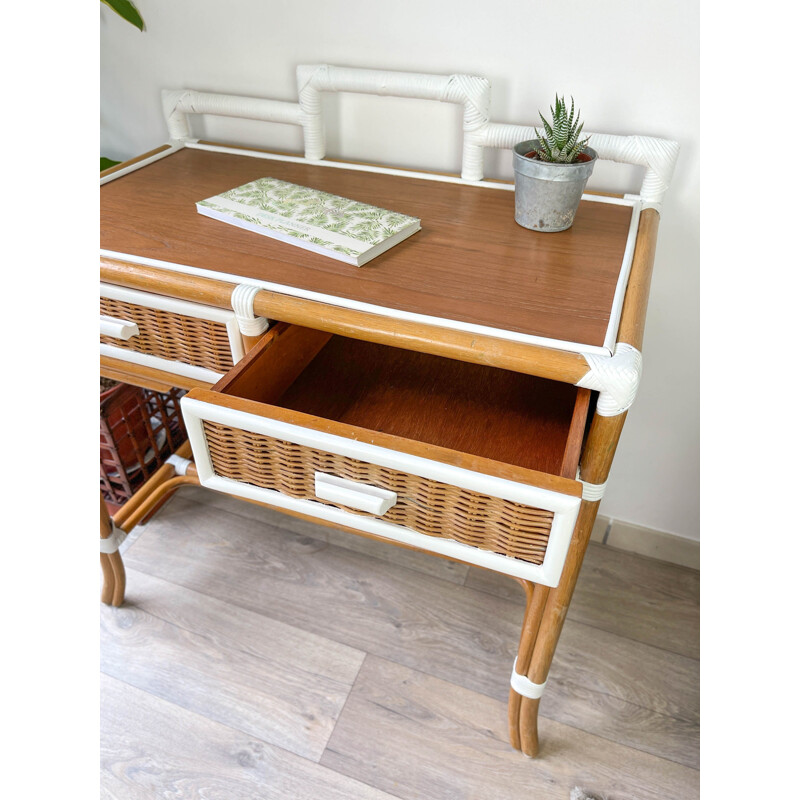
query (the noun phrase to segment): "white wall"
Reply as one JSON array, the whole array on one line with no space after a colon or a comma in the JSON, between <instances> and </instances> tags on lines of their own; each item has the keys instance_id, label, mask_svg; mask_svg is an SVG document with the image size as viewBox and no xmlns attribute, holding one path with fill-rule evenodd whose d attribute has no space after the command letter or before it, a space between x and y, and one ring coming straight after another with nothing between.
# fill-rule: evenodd
<instances>
[{"instance_id":1,"label":"white wall","mask_svg":"<svg viewBox=\"0 0 800 800\"><path fill-rule=\"evenodd\" d=\"M646 134L678 140L682 148L672 187L663 208L644 348L645 366L639 397L629 414L602 507L603 515L699 540L699 1L610 0L561 4L511 0L446 2L365 0L292 2L288 0L136 0L147 27L143 34L101 6L101 154L122 160L164 143L167 133L160 113L160 88L194 88L296 101L295 66L300 63L321 63L447 74L458 72L485 76L492 84L492 120L528 124L538 122L537 109L546 110L556 92L574 96L589 131ZM454 106L414 100L343 95L327 97L328 154L422 168L460 170L459 110ZM194 130L200 137L302 151L301 129L274 124L206 120ZM635 191L637 169L600 164L588 188ZM510 154L487 151L487 177L512 178ZM368 112L377 107L383 112L378 120Z\"/></svg>"}]
</instances>

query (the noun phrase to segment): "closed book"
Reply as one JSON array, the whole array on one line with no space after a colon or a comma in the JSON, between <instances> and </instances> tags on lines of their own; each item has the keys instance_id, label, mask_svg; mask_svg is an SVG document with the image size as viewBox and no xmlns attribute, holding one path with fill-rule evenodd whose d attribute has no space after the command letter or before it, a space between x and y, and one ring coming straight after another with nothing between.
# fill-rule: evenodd
<instances>
[{"instance_id":1,"label":"closed book","mask_svg":"<svg viewBox=\"0 0 800 800\"><path fill-rule=\"evenodd\" d=\"M197 210L202 215L360 267L420 229L420 219L300 185L265 177L196 203Z\"/></svg>"}]
</instances>

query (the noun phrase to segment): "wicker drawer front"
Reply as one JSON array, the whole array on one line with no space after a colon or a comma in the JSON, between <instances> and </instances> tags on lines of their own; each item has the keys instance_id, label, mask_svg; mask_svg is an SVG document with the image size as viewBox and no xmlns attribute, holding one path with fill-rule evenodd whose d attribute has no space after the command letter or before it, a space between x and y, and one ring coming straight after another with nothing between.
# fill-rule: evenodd
<instances>
[{"instance_id":1,"label":"wicker drawer front","mask_svg":"<svg viewBox=\"0 0 800 800\"><path fill-rule=\"evenodd\" d=\"M212 383L233 367L241 358L244 351L234 312L101 283L100 311L101 319L129 323L136 328L130 337L130 325L122 335L104 335L101 328L101 354Z\"/></svg>"},{"instance_id":2,"label":"wicker drawer front","mask_svg":"<svg viewBox=\"0 0 800 800\"><path fill-rule=\"evenodd\" d=\"M212 422L204 422L203 427L213 467L217 475L275 491L295 498L326 503L359 514L368 513L318 498L313 477L319 472L396 492L397 501L380 519L409 528L427 536L452 539L464 544L542 565L553 520L553 512L512 502L385 467ZM248 458L240 457L243 452L250 454Z\"/></svg>"},{"instance_id":3,"label":"wicker drawer front","mask_svg":"<svg viewBox=\"0 0 800 800\"><path fill-rule=\"evenodd\" d=\"M185 396L181 404L201 482L208 487L291 510L509 574L553 586L558 582L580 503L580 497L520 483L288 423ZM377 515L319 497L314 482L320 475L395 494L396 502L384 513Z\"/></svg>"}]
</instances>

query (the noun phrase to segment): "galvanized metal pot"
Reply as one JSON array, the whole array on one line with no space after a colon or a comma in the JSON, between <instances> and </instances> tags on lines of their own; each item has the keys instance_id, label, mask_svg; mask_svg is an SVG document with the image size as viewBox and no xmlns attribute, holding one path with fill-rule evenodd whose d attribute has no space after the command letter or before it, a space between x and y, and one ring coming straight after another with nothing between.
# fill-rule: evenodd
<instances>
[{"instance_id":1,"label":"galvanized metal pot","mask_svg":"<svg viewBox=\"0 0 800 800\"><path fill-rule=\"evenodd\" d=\"M525 157L525 154L540 146L539 139L520 142L513 149L513 159L515 175L515 221L525 228L545 232L555 232L565 230L572 226L582 194L596 162L598 153L588 146L583 151L592 159L571 164L551 163Z\"/></svg>"}]
</instances>

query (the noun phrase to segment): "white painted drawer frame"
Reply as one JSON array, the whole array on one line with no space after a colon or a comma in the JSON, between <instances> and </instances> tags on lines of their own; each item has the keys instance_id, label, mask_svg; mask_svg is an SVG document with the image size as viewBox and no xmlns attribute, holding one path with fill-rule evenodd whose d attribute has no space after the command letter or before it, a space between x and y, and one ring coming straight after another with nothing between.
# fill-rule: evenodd
<instances>
[{"instance_id":1,"label":"white painted drawer frame","mask_svg":"<svg viewBox=\"0 0 800 800\"><path fill-rule=\"evenodd\" d=\"M580 506L581 498L456 467L451 465L221 406L185 397L180 402L201 485L209 488L280 508L291 510L496 571L550 586L558 585ZM448 539L439 539L387 521L355 514L314 501L294 498L278 492L220 476L214 472L202 423L203 419L221 424L412 474L462 488L553 512L554 518L543 563L538 565L473 547Z\"/></svg>"},{"instance_id":2,"label":"white painted drawer frame","mask_svg":"<svg viewBox=\"0 0 800 800\"><path fill-rule=\"evenodd\" d=\"M237 363L244 356L244 347L241 332L234 312L214 307L140 291L101 282L100 296L105 298L126 302L145 307L222 324L226 327L233 364ZM214 384L225 374L204 367L164 358L121 347L100 343L100 354L116 359L168 372L185 377Z\"/></svg>"}]
</instances>

